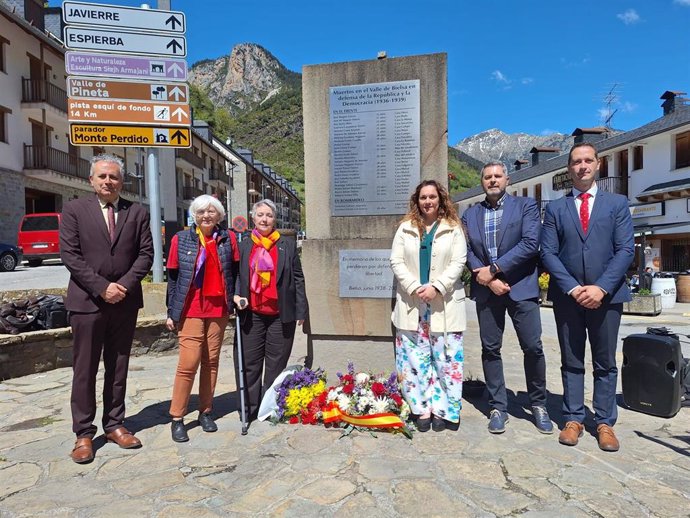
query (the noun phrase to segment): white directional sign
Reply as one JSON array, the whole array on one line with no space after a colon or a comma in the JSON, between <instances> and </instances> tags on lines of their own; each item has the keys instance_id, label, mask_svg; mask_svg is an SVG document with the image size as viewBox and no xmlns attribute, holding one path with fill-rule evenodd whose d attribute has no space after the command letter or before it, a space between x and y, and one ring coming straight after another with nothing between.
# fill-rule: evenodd
<instances>
[{"instance_id":1,"label":"white directional sign","mask_svg":"<svg viewBox=\"0 0 690 518\"><path fill-rule=\"evenodd\" d=\"M126 54L146 54L150 55L183 57L187 56L186 39L180 36L150 33L121 31L73 26L67 26L64 31L65 45L68 49L102 51Z\"/></svg>"},{"instance_id":2,"label":"white directional sign","mask_svg":"<svg viewBox=\"0 0 690 518\"><path fill-rule=\"evenodd\" d=\"M177 11L170 11L136 8L99 4L65 1L63 5L63 19L66 24L75 25L98 26L110 27L116 29L140 29L148 31L160 31L178 33L183 34L186 29L186 22L184 13Z\"/></svg>"}]
</instances>

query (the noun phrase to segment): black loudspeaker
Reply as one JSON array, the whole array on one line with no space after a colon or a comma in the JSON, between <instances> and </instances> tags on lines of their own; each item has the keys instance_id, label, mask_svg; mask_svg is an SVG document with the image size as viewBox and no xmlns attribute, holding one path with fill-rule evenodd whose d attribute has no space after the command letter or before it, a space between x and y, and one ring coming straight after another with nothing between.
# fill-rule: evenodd
<instances>
[{"instance_id":1,"label":"black loudspeaker","mask_svg":"<svg viewBox=\"0 0 690 518\"><path fill-rule=\"evenodd\" d=\"M682 376L684 363L681 346L676 336L662 336L651 334L633 334L623 339L623 353L622 380L623 396L626 406L639 412L662 417L672 417L680 410L683 391Z\"/></svg>"}]
</instances>

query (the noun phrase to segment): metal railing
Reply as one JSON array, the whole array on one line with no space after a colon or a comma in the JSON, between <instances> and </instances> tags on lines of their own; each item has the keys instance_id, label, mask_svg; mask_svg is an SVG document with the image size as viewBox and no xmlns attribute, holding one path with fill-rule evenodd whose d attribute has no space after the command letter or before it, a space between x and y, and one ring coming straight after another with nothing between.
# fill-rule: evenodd
<instances>
[{"instance_id":1,"label":"metal railing","mask_svg":"<svg viewBox=\"0 0 690 518\"><path fill-rule=\"evenodd\" d=\"M24 169L45 169L54 171L71 176L84 179L88 179L90 165L89 161L69 154L63 151L49 147L37 146L24 144Z\"/></svg>"},{"instance_id":2,"label":"metal railing","mask_svg":"<svg viewBox=\"0 0 690 518\"><path fill-rule=\"evenodd\" d=\"M67 95L66 91L45 79L32 79L22 77L22 102L44 102L66 113L67 113Z\"/></svg>"},{"instance_id":3,"label":"metal railing","mask_svg":"<svg viewBox=\"0 0 690 518\"><path fill-rule=\"evenodd\" d=\"M179 158L200 169L204 169L205 164L203 159L192 152L186 149L181 148L177 148L175 151L176 158Z\"/></svg>"},{"instance_id":4,"label":"metal railing","mask_svg":"<svg viewBox=\"0 0 690 518\"><path fill-rule=\"evenodd\" d=\"M621 176L617 177L612 177L598 178L596 182L599 189L608 192L617 194L621 194L627 197L628 195L628 180L629 176Z\"/></svg>"},{"instance_id":5,"label":"metal railing","mask_svg":"<svg viewBox=\"0 0 690 518\"><path fill-rule=\"evenodd\" d=\"M200 189L195 187L189 186L184 186L183 189L183 199L188 200L192 200L197 197L205 193Z\"/></svg>"},{"instance_id":6,"label":"metal railing","mask_svg":"<svg viewBox=\"0 0 690 518\"><path fill-rule=\"evenodd\" d=\"M209 176L209 180L222 181L228 184L228 175L219 167L215 167L213 168L209 168L208 172Z\"/></svg>"}]
</instances>

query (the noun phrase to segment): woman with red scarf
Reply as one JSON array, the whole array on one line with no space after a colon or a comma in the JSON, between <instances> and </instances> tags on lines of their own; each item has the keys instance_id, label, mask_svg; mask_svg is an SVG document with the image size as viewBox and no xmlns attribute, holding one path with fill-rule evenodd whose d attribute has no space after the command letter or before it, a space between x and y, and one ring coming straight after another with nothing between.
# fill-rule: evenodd
<instances>
[{"instance_id":1,"label":"woman with red scarf","mask_svg":"<svg viewBox=\"0 0 690 518\"><path fill-rule=\"evenodd\" d=\"M296 240L283 237L275 229L276 207L272 200L264 199L254 204L252 211L254 228L249 239L244 240L239 244L240 257L235 299L236 306L242 309L239 313L248 397L248 413L250 420L255 418L265 388L270 387L275 379L285 368L292 350L296 325L301 325L307 317L308 309L303 272L297 251Z\"/></svg>"},{"instance_id":2,"label":"woman with red scarf","mask_svg":"<svg viewBox=\"0 0 690 518\"><path fill-rule=\"evenodd\" d=\"M238 261L237 245L234 234L218 227L225 214L223 206L218 199L208 195L201 195L192 201L189 211L196 221L190 229L178 232L172 239L167 261L168 283L167 297L168 315L166 326L171 331L177 329L179 342L179 359L174 382L170 411L172 418L171 431L173 442L184 442L189 440L183 419L186 414L193 383L200 364L199 393L199 422L203 431L214 432L218 429L211 415L213 397L216 383L221 347L229 317L229 311L233 306L234 284L234 262Z\"/></svg>"}]
</instances>

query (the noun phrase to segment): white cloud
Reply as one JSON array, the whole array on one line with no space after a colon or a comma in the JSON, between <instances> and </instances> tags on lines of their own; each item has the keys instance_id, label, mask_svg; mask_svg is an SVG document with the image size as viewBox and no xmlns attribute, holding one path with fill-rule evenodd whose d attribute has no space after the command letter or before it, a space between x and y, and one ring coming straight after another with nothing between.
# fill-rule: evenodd
<instances>
[{"instance_id":1,"label":"white cloud","mask_svg":"<svg viewBox=\"0 0 690 518\"><path fill-rule=\"evenodd\" d=\"M637 104L627 101L625 102L624 102L621 108L621 111L628 113L634 112L636 110L638 106Z\"/></svg>"},{"instance_id":2,"label":"white cloud","mask_svg":"<svg viewBox=\"0 0 690 518\"><path fill-rule=\"evenodd\" d=\"M617 14L617 18L621 20L625 25L630 25L638 23L641 19L639 15L636 10L632 9L627 9L625 12Z\"/></svg>"},{"instance_id":3,"label":"white cloud","mask_svg":"<svg viewBox=\"0 0 690 518\"><path fill-rule=\"evenodd\" d=\"M685 6L689 6L690 8L690 0L674 0L674 3L680 5Z\"/></svg>"},{"instance_id":4,"label":"white cloud","mask_svg":"<svg viewBox=\"0 0 690 518\"><path fill-rule=\"evenodd\" d=\"M572 68L584 66L588 64L591 58L587 57L577 60L569 60L561 56L560 61L563 67L567 69Z\"/></svg>"},{"instance_id":5,"label":"white cloud","mask_svg":"<svg viewBox=\"0 0 690 518\"><path fill-rule=\"evenodd\" d=\"M530 77L526 77L521 79L521 83L524 85L528 85L533 83L534 81L534 79Z\"/></svg>"},{"instance_id":6,"label":"white cloud","mask_svg":"<svg viewBox=\"0 0 690 518\"><path fill-rule=\"evenodd\" d=\"M602 107L597 110L598 115L599 119L603 122L611 115L612 111L607 107Z\"/></svg>"},{"instance_id":7,"label":"white cloud","mask_svg":"<svg viewBox=\"0 0 690 518\"><path fill-rule=\"evenodd\" d=\"M499 70L495 70L491 73L491 77L496 81L500 83L506 84L510 84L512 80L509 80L505 74L504 74Z\"/></svg>"}]
</instances>

